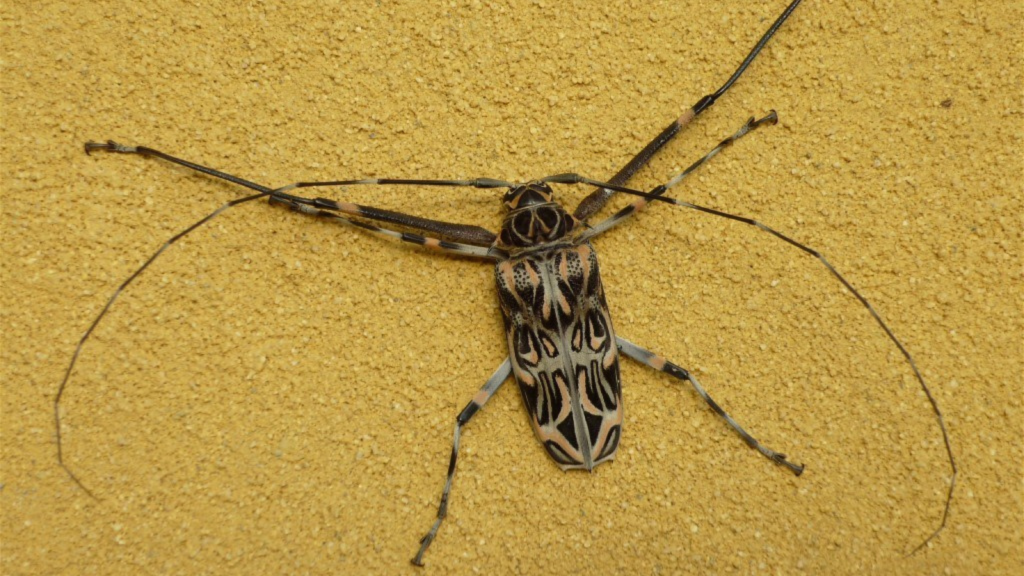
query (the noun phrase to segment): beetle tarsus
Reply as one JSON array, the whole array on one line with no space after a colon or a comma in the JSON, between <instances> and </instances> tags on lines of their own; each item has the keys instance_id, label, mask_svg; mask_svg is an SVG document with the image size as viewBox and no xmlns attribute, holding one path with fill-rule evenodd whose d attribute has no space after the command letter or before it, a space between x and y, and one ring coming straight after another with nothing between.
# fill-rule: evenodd
<instances>
[{"instance_id":1,"label":"beetle tarsus","mask_svg":"<svg viewBox=\"0 0 1024 576\"><path fill-rule=\"evenodd\" d=\"M91 141L87 141L84 146L86 154L90 155L92 151L100 150L118 153L137 153L138 151L136 147L132 146L126 146L118 143L112 140L109 140L104 143L102 143Z\"/></svg>"}]
</instances>

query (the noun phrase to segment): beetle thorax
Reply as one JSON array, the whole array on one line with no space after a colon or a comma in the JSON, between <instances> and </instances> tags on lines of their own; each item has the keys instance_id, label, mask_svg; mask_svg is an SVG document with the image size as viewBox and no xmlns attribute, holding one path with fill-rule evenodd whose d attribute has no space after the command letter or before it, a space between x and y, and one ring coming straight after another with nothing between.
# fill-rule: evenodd
<instances>
[{"instance_id":1,"label":"beetle thorax","mask_svg":"<svg viewBox=\"0 0 1024 576\"><path fill-rule=\"evenodd\" d=\"M509 211L503 222L497 245L506 250L515 251L543 245L561 240L574 230L576 221L573 216L565 211L562 206L553 201L553 192L548 184L544 182L535 181L515 187L505 194L503 201Z\"/></svg>"}]
</instances>

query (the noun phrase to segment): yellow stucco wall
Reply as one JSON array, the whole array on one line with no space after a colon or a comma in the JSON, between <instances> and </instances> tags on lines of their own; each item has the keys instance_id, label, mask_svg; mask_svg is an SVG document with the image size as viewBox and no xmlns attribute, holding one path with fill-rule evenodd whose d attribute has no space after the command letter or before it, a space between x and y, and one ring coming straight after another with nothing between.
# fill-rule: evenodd
<instances>
[{"instance_id":1,"label":"yellow stucco wall","mask_svg":"<svg viewBox=\"0 0 1024 576\"><path fill-rule=\"evenodd\" d=\"M432 254L256 203L232 209L167 252L125 293L83 351L63 405L67 459L100 500L93 501L57 466L52 401L76 342L112 292L162 241L243 191L152 160L81 152L89 138L149 145L268 185L359 176L530 178L568 170L605 178L700 96L720 85L783 6L781 2L463 2L243 3L215 7L181 3L3 3L2 78L2 559L3 574L301 574L414 572L408 562L433 516L447 464L453 418L505 355L489 265ZM625 434L617 461L590 473L561 473L533 439L514 385L504 387L466 430L450 515L426 561L430 573L812 573L1001 574L1022 570L1021 263L1021 8L1019 2L826 2L807 0L738 85L632 182L649 188L684 167L753 115L777 109L782 122L742 140L673 192L676 196L764 221L818 249L873 302L915 357L946 417L961 472L948 526L926 551L904 558L939 522L949 473L935 419L904 362L863 308L815 261L754 228L664 205L597 240L617 333L691 368L725 408L757 436L808 467L797 479L748 450L690 390L658 373L624 362ZM318 194L496 229L502 213L495 194L478 190L371 188ZM559 198L574 206L586 189L563 188Z\"/></svg>"}]
</instances>

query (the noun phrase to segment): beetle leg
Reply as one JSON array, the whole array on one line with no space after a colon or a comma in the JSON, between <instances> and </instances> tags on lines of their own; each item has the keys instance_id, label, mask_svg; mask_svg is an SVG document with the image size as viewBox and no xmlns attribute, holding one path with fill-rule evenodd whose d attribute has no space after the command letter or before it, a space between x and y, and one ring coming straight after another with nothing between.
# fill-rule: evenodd
<instances>
[{"instance_id":1,"label":"beetle leg","mask_svg":"<svg viewBox=\"0 0 1024 576\"><path fill-rule=\"evenodd\" d=\"M511 373L511 362L507 357L504 361L457 417L454 433L452 450L447 475L440 502L436 519L428 532L421 540L421 547L411 562L418 566L423 566L422 558L436 536L442 522L446 516L449 498L457 461L461 430L486 403L507 379Z\"/></svg>"},{"instance_id":2,"label":"beetle leg","mask_svg":"<svg viewBox=\"0 0 1024 576\"><path fill-rule=\"evenodd\" d=\"M786 459L786 455L767 448L749 434L727 413L714 401L697 380L690 372L668 360L619 337L617 343L619 348L622 353L652 368L659 370L679 379L688 381L709 406L713 410L727 422L743 439L750 446L774 462L784 466L798 476L803 472L805 466L792 464Z\"/></svg>"}]
</instances>

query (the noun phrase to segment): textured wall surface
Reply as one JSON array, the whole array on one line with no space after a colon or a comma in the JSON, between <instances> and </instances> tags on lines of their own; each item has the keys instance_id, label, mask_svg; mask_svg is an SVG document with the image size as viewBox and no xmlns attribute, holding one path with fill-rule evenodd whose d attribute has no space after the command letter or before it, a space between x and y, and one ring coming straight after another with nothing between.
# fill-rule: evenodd
<instances>
[{"instance_id":1,"label":"textured wall surface","mask_svg":"<svg viewBox=\"0 0 1024 576\"><path fill-rule=\"evenodd\" d=\"M112 293L163 241L245 190L155 160L82 152L86 139L144 144L271 186L304 180L381 176L531 178L570 170L605 178L699 97L721 84L783 7L782 2L507 2L244 2L213 7L181 2L4 2L2 74L2 558L3 574L301 574L414 572L408 562L433 518L447 463L454 417L503 358L504 342L489 265L430 253L255 202L231 209L169 250L123 295L85 347L62 405L67 460L99 500L90 499L57 465L52 402L78 339ZM735 87L632 182L647 189L667 179L753 116L777 109L781 122L744 138L674 191L675 196L761 220L821 251L877 308L914 356L945 415L961 474L947 527L925 550L904 556L938 526L950 473L934 416L903 358L859 303L814 260L751 226L662 205L596 241L618 333L693 370L718 401L755 435L808 467L798 479L748 449L690 389L627 360L623 365L626 429L617 460L590 473L561 473L533 438L514 385L506 385L467 428L448 521L426 559L430 573L824 573L979 574L1021 573L1023 561L1021 271L1022 126L1020 2L947 1L826 2L807 0ZM502 213L496 194L483 190L368 188L313 193L496 229ZM573 206L588 190L562 186L558 197Z\"/></svg>"}]
</instances>

